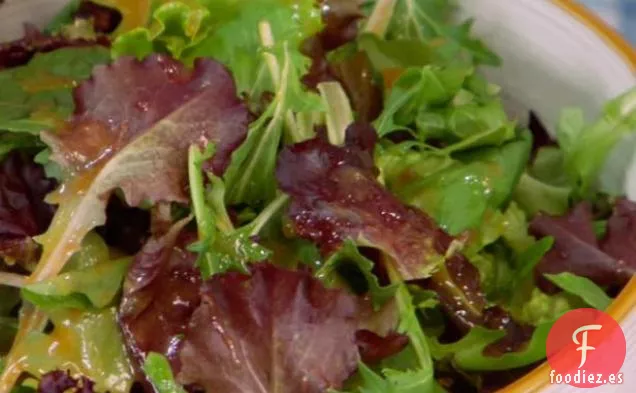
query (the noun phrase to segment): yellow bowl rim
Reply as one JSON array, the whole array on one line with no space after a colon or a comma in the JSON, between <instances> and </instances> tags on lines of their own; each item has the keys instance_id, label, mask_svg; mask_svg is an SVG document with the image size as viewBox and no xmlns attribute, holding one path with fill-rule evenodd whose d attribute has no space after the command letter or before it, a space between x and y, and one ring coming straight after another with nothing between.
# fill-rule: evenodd
<instances>
[{"instance_id":1,"label":"yellow bowl rim","mask_svg":"<svg viewBox=\"0 0 636 393\"><path fill-rule=\"evenodd\" d=\"M623 58L625 62L632 70L636 71L636 50L626 39L609 26L598 16L584 6L574 0L551 0L551 2L585 25L596 34L612 49ZM548 386L550 367L546 361L544 363L528 374L514 383L498 391L498 393L532 393L539 392ZM607 311L616 321L623 322L636 304L636 277L634 277L610 306Z\"/></svg>"}]
</instances>

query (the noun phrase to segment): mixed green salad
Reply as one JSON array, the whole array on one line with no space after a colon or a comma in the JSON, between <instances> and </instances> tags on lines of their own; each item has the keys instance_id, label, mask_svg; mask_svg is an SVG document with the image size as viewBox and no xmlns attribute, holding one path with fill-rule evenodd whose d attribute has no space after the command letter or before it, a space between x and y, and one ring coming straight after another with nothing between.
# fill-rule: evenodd
<instances>
[{"instance_id":1,"label":"mixed green salad","mask_svg":"<svg viewBox=\"0 0 636 393\"><path fill-rule=\"evenodd\" d=\"M490 392L515 381L545 360L547 332L558 317L576 308L606 309L636 272L636 204L619 194L601 191L598 180L613 148L636 129L636 89L607 103L597 121L587 124L580 109L565 109L552 139L534 112L529 123L506 115L499 88L480 76L481 67L497 67L502 60L471 32L471 21L455 22L451 0L74 0L42 30L26 25L24 37L0 46L0 393L42 392L377 393Z\"/></svg>"}]
</instances>

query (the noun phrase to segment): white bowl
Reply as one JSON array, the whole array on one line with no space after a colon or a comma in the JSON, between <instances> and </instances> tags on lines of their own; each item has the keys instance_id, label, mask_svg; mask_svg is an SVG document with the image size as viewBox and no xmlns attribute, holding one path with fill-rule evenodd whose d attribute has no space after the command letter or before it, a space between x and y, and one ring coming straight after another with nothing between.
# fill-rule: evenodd
<instances>
[{"instance_id":1,"label":"white bowl","mask_svg":"<svg viewBox=\"0 0 636 393\"><path fill-rule=\"evenodd\" d=\"M483 70L491 79L503 87L511 108L524 116L531 107L552 131L561 109L566 106L581 106L591 120L596 116L604 102L636 84L636 52L622 38L603 23L600 19L572 0L464 0L460 2L461 16L474 17L476 31L504 60L503 68ZM627 339L627 357L622 370L625 375L625 384L599 387L595 392L636 392L636 280L634 278L612 305L608 311L622 326ZM7 0L0 8L0 41L20 37L24 21L42 26L49 21L69 0ZM621 191L636 199L636 141L626 141L613 154L602 175L601 185L608 190ZM502 390L502 393L563 392L578 391L574 388L549 384L549 366L545 364L514 384Z\"/></svg>"}]
</instances>

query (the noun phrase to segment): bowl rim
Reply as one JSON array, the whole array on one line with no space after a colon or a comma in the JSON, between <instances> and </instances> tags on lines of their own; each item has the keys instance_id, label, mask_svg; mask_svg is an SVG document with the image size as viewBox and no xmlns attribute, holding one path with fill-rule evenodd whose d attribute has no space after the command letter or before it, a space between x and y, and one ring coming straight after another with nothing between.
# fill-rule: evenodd
<instances>
[{"instance_id":1,"label":"bowl rim","mask_svg":"<svg viewBox=\"0 0 636 393\"><path fill-rule=\"evenodd\" d=\"M617 54L621 57L629 68L636 72L636 48L596 14L580 3L575 0L551 0L549 1L583 24L600 38ZM496 393L530 393L539 392L549 386L549 374L551 369L548 363L544 362L531 372L513 383L501 389ZM618 322L623 322L636 307L636 277L634 276L606 311Z\"/></svg>"}]
</instances>

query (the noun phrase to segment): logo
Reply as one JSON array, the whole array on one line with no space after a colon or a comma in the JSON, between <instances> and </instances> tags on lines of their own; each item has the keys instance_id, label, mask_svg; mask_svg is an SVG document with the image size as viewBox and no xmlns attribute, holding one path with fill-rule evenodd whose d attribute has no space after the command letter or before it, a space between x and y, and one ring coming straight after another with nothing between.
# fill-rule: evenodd
<instances>
[{"instance_id":1,"label":"logo","mask_svg":"<svg viewBox=\"0 0 636 393\"><path fill-rule=\"evenodd\" d=\"M610 315L595 309L578 309L569 312L562 316L553 326L548 335L546 346L547 360L552 369L550 374L552 383L565 383L575 387L588 388L609 384L622 383L622 375L620 371L626 357L626 339L620 326Z\"/></svg>"}]
</instances>

